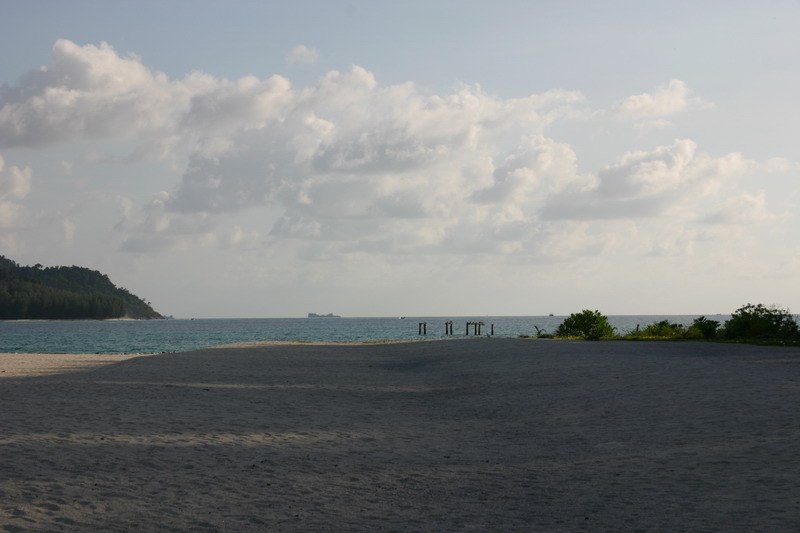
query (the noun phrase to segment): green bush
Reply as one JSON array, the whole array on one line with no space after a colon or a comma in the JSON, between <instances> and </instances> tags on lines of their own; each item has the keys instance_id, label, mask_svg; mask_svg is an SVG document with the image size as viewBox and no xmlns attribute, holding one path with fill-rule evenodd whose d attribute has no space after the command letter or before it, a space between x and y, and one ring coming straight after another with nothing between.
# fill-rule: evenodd
<instances>
[{"instance_id":1,"label":"green bush","mask_svg":"<svg viewBox=\"0 0 800 533\"><path fill-rule=\"evenodd\" d=\"M724 323L723 330L724 336L729 339L774 340L795 341L800 337L800 329L793 315L787 310L772 306L747 304L734 312L729 320Z\"/></svg>"},{"instance_id":2,"label":"green bush","mask_svg":"<svg viewBox=\"0 0 800 533\"><path fill-rule=\"evenodd\" d=\"M559 337L582 337L591 340L598 340L603 337L608 337L614 335L614 328L608 323L608 319L598 311L585 310L580 313L573 313L560 324L557 329L555 335Z\"/></svg>"},{"instance_id":3,"label":"green bush","mask_svg":"<svg viewBox=\"0 0 800 533\"><path fill-rule=\"evenodd\" d=\"M719 327L719 322L717 321L707 319L703 316L695 319L689 330L689 336L692 337L714 338L717 334Z\"/></svg>"},{"instance_id":4,"label":"green bush","mask_svg":"<svg viewBox=\"0 0 800 533\"><path fill-rule=\"evenodd\" d=\"M672 338L677 337L683 337L686 333L686 328L680 324L673 324L666 320L664 320L647 326L642 332L642 336L651 337L668 337Z\"/></svg>"},{"instance_id":5,"label":"green bush","mask_svg":"<svg viewBox=\"0 0 800 533\"><path fill-rule=\"evenodd\" d=\"M638 325L636 329L626 334L624 338L633 339L656 338L684 339L714 338L720 323L701 316L693 321L691 325L687 327L681 324L671 323L666 320L654 323L641 330Z\"/></svg>"}]
</instances>

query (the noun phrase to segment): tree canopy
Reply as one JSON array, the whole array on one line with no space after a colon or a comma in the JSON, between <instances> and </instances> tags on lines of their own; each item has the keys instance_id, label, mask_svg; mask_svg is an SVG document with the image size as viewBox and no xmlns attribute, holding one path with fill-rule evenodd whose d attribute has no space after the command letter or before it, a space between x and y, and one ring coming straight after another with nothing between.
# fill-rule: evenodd
<instances>
[{"instance_id":1,"label":"tree canopy","mask_svg":"<svg viewBox=\"0 0 800 533\"><path fill-rule=\"evenodd\" d=\"M4 256L0 256L0 319L96 319L129 318L144 319L163 318L149 304L125 289L116 287L105 274L87 268L75 266L43 267L40 263L33 266L21 266Z\"/></svg>"}]
</instances>

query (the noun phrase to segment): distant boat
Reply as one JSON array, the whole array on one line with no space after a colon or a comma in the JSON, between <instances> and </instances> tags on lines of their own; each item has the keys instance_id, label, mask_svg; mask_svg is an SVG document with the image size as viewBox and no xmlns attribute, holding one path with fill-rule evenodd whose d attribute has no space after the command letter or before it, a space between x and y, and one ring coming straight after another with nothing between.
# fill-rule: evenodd
<instances>
[{"instance_id":1,"label":"distant boat","mask_svg":"<svg viewBox=\"0 0 800 533\"><path fill-rule=\"evenodd\" d=\"M405 319L406 317L405 316L401 316L401 317L398 318L400 319Z\"/></svg>"},{"instance_id":2,"label":"distant boat","mask_svg":"<svg viewBox=\"0 0 800 533\"><path fill-rule=\"evenodd\" d=\"M309 313L308 314L308 318L340 318L340 316L332 313L321 315L323 314Z\"/></svg>"},{"instance_id":3,"label":"distant boat","mask_svg":"<svg viewBox=\"0 0 800 533\"><path fill-rule=\"evenodd\" d=\"M551 312L548 316L552 316L550 317L554 316Z\"/></svg>"}]
</instances>

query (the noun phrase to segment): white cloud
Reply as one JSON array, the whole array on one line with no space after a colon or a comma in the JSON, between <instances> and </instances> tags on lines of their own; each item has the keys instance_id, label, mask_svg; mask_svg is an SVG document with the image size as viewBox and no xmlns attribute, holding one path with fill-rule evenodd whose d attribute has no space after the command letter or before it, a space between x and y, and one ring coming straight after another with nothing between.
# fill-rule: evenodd
<instances>
[{"instance_id":1,"label":"white cloud","mask_svg":"<svg viewBox=\"0 0 800 533\"><path fill-rule=\"evenodd\" d=\"M706 154L696 154L696 143L690 140L677 140L671 145L661 146L649 152L634 152L623 155L616 163L605 168L598 173L596 186L588 190L567 190L550 198L543 211L543 217L550 219L565 219L586 220L659 217L682 205L686 199L709 194L720 187L721 182L727 178L746 172L751 169L753 163L743 159L740 154L733 153L721 158L713 158Z\"/></svg>"},{"instance_id":2,"label":"white cloud","mask_svg":"<svg viewBox=\"0 0 800 533\"><path fill-rule=\"evenodd\" d=\"M758 172L796 172L798 163L778 158L759 164L735 152L717 158L699 152L696 142L686 139L626 154L598 172L579 171L579 155L573 146L549 132L551 125L579 118L588 129L613 118L633 122L636 127L653 127L698 104L684 82L676 79L650 93L628 97L607 113L591 113L581 92L557 89L519 98L505 98L490 94L477 85L462 85L440 95L407 83L384 86L364 67L328 72L314 85L296 88L283 76L227 80L196 72L178 81L147 68L136 55L121 56L107 44L79 46L63 39L54 45L52 63L23 77L16 86L0 88L0 146L37 148L94 139L125 141L129 155L106 154L101 144L80 147L87 155L66 163L63 168L77 175L82 164L162 162L174 153L186 154L178 174L148 204L136 209L128 199L119 225L124 250L143 253L157 250L219 247L252 250L279 248L302 259L328 261L388 253L394 258L424 255L461 257L498 256L522 263L542 263L634 251L641 255L691 255L696 240L728 225L744 233L747 225L784 222L783 216L771 214L764 193L753 193L734 179ZM0 161L0 225L11 229L26 213L19 201L30 191L30 169L3 169ZM79 240L73 219L62 226L61 236ZM706 221L701 232L691 225ZM0 236L11 244L8 230Z\"/></svg>"},{"instance_id":3,"label":"white cloud","mask_svg":"<svg viewBox=\"0 0 800 533\"><path fill-rule=\"evenodd\" d=\"M431 249L452 238L459 227L485 216L492 220L491 233L508 234L511 227L527 220L521 205L576 180L575 155L569 146L530 132L542 131L551 122L567 115L585 102L579 92L555 91L518 99L502 99L485 93L478 86L461 86L449 95L426 95L410 84L381 87L370 72L355 66L348 72L331 71L315 86L297 90L278 79L224 85L193 100L183 126L216 139L212 150L201 139L177 190L157 200L159 209L149 208L136 231L162 232L183 218L200 215L210 221L248 209L260 209L271 222L271 237L333 243L338 250L392 250ZM220 110L232 97L236 103L228 113L200 113L202 109ZM508 154L505 144L510 139L523 141L518 153ZM251 111L254 100L270 101L261 114ZM473 199L485 206L476 211ZM501 241L506 249L519 246ZM533 189L540 180L544 186Z\"/></svg>"},{"instance_id":4,"label":"white cloud","mask_svg":"<svg viewBox=\"0 0 800 533\"><path fill-rule=\"evenodd\" d=\"M691 108L702 105L702 101L698 98L691 96L691 92L684 81L677 79L672 79L669 83L659 86L653 93L644 93L631 96L614 106L611 111L612 115L621 120L634 122L637 128L663 128L671 124L666 118Z\"/></svg>"},{"instance_id":5,"label":"white cloud","mask_svg":"<svg viewBox=\"0 0 800 533\"><path fill-rule=\"evenodd\" d=\"M298 45L287 54L286 59L288 63L298 63L313 64L317 62L320 56L319 51L315 48L302 45Z\"/></svg>"},{"instance_id":6,"label":"white cloud","mask_svg":"<svg viewBox=\"0 0 800 533\"><path fill-rule=\"evenodd\" d=\"M747 226L774 223L788 218L788 214L779 214L771 213L767 206L767 200L764 191L759 191L754 194L745 192L724 201L721 206L703 218L703 222L710 224L737 225L743 225Z\"/></svg>"},{"instance_id":7,"label":"white cloud","mask_svg":"<svg viewBox=\"0 0 800 533\"><path fill-rule=\"evenodd\" d=\"M619 115L627 118L636 119L668 116L684 110L688 105L689 91L684 81L673 79L668 84L660 86L652 93L645 93L628 97L616 107L616 111Z\"/></svg>"},{"instance_id":8,"label":"white cloud","mask_svg":"<svg viewBox=\"0 0 800 533\"><path fill-rule=\"evenodd\" d=\"M0 87L0 146L27 146L40 147L55 143L83 139L103 139L171 129L174 118L187 106L191 94L210 82L205 76L193 75L180 82L170 82L164 74L153 71L142 65L140 58L133 55L121 57L107 44L78 46L73 42L61 39L53 47L51 64L30 72L22 78L16 87Z\"/></svg>"},{"instance_id":9,"label":"white cloud","mask_svg":"<svg viewBox=\"0 0 800 533\"><path fill-rule=\"evenodd\" d=\"M26 167L22 169L15 166L5 169L5 162L2 156L0 156L0 199L20 199L24 198L29 194L31 186L31 167Z\"/></svg>"},{"instance_id":10,"label":"white cloud","mask_svg":"<svg viewBox=\"0 0 800 533\"><path fill-rule=\"evenodd\" d=\"M6 168L4 159L0 156L0 233L9 248L16 249L16 237L13 231L18 229L27 213L27 208L18 202L27 197L31 188L31 167L20 168L16 166Z\"/></svg>"},{"instance_id":11,"label":"white cloud","mask_svg":"<svg viewBox=\"0 0 800 533\"><path fill-rule=\"evenodd\" d=\"M253 76L247 76L233 82L225 80L219 81L192 96L188 108L182 116L182 129L213 134L218 137L227 131L261 127L266 120L280 120L293 95L290 82L281 76L273 76L263 81Z\"/></svg>"}]
</instances>

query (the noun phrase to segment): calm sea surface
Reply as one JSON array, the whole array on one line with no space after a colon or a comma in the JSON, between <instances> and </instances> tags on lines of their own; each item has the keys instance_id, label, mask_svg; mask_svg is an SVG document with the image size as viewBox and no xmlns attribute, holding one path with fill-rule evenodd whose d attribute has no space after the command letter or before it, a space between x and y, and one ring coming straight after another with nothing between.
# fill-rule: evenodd
<instances>
[{"instance_id":1,"label":"calm sea surface","mask_svg":"<svg viewBox=\"0 0 800 533\"><path fill-rule=\"evenodd\" d=\"M367 341L419 339L419 322L427 322L427 338L445 337L445 321L452 321L454 337L463 337L467 333L466 322L483 321L481 334L489 334L493 323L495 337L515 337L521 335L535 335L537 327L552 334L565 317L561 316L491 317L470 317L342 318L230 319L161 320L139 321L0 321L0 352L35 353L151 353L184 351L237 342L262 341ZM625 316L609 316L609 322L622 333L663 320L688 325L699 315L629 315ZM723 322L730 316L714 315L707 318ZM469 335L474 335L474 329L469 327Z\"/></svg>"}]
</instances>

